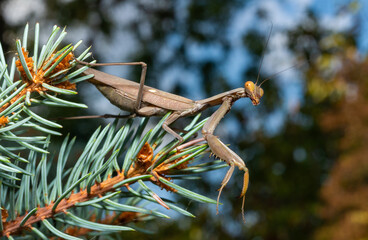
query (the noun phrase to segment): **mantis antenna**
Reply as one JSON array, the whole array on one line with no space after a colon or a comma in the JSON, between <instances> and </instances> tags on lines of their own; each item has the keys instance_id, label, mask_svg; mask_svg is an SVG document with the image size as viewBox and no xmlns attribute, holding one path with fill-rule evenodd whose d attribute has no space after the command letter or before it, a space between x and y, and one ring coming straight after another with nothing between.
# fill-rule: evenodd
<instances>
[{"instance_id":1,"label":"mantis antenna","mask_svg":"<svg viewBox=\"0 0 368 240\"><path fill-rule=\"evenodd\" d=\"M280 71L275 73L263 80L259 86L259 87L263 86L261 85L268 80L272 79L273 78L279 74L280 74L291 69L293 69L293 68L302 66L304 63L304 62L302 63L298 63L284 69Z\"/></svg>"},{"instance_id":2,"label":"mantis antenna","mask_svg":"<svg viewBox=\"0 0 368 240\"><path fill-rule=\"evenodd\" d=\"M260 63L258 70L257 80L256 81L255 85L257 85L260 75L260 71L262 67L265 54L265 51L263 51ZM273 24L271 21L271 25L269 33L266 41L265 48L267 48L270 38L273 28Z\"/></svg>"}]
</instances>

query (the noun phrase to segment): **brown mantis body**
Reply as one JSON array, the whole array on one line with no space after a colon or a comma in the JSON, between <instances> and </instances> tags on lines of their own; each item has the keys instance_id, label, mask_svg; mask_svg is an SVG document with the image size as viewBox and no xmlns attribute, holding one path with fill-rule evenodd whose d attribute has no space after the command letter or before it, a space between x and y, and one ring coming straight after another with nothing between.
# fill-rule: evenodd
<instances>
[{"instance_id":1,"label":"brown mantis body","mask_svg":"<svg viewBox=\"0 0 368 240\"><path fill-rule=\"evenodd\" d=\"M221 119L229 112L233 103L239 99L249 97L254 105L258 105L263 94L263 90L250 81L247 81L244 88L239 88L218 94L212 97L196 101L163 91L144 85L147 66L144 62L135 62L133 63L116 63L108 65L141 65L142 69L141 80L139 84L135 82L108 74L94 69L85 70L83 74L93 74L94 76L90 81L98 88L101 93L109 99L111 103L123 110L129 111L135 116L162 116L171 111L172 113L163 124L163 129L177 138L181 142L183 141L182 137L170 128L170 124L182 117L194 115L212 106L221 105L219 109L210 117L203 127L202 132L204 138L208 143L211 150L216 156L229 164L230 168L223 179L219 192L217 204L217 210L220 195L222 190L226 185L230 179L235 167L237 167L244 172L244 178L241 196L243 199L242 211L244 206L244 197L248 186L249 174L244 162L239 156L218 139L214 134L214 132ZM107 64L92 64L81 62L80 63L93 66Z\"/></svg>"}]
</instances>

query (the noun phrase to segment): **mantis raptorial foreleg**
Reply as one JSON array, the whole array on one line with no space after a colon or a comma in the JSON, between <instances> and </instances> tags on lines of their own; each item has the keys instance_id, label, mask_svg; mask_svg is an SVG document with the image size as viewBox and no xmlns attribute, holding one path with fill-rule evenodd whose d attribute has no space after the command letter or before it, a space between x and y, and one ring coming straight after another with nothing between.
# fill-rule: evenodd
<instances>
[{"instance_id":1,"label":"mantis raptorial foreleg","mask_svg":"<svg viewBox=\"0 0 368 240\"><path fill-rule=\"evenodd\" d=\"M213 135L214 132L221 119L230 111L234 99L230 97L224 97L223 102L219 109L209 118L203 127L202 132L204 139L207 141L210 148L214 155L223 160L227 162L230 166L230 168L226 174L221 184L217 200L217 214L220 196L223 189L231 178L235 166L237 166L240 170L244 171L244 178L242 191L240 197L243 197L242 212L244 212L244 199L246 191L248 187L249 174L244 162L240 157L223 143L219 139L219 138Z\"/></svg>"},{"instance_id":2,"label":"mantis raptorial foreleg","mask_svg":"<svg viewBox=\"0 0 368 240\"><path fill-rule=\"evenodd\" d=\"M140 65L142 68L141 72L139 88L136 101L134 107L137 112L140 109L143 95L143 88L145 84L145 80L147 71L147 64L143 62L129 62L109 63L90 63L82 61L75 59L78 63L89 66L123 66L121 65L133 66Z\"/></svg>"}]
</instances>

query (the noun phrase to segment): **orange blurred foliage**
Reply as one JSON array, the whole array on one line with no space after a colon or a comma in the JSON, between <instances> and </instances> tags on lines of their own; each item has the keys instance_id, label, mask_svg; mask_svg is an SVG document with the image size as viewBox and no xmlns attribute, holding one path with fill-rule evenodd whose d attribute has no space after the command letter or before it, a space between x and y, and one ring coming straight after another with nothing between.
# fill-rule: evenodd
<instances>
[{"instance_id":1,"label":"orange blurred foliage","mask_svg":"<svg viewBox=\"0 0 368 240\"><path fill-rule=\"evenodd\" d=\"M324 202L323 206L319 212L324 222L322 226L316 233L315 237L320 240L329 239L339 240L352 239L368 239L368 148L366 145L368 141L368 58L360 62L356 49L352 47L348 47L341 59L341 68L334 77L335 81L345 86L344 95L320 116L319 123L326 133L331 136L332 146L334 146L336 161L331 170L328 178L321 190L321 196Z\"/></svg>"}]
</instances>

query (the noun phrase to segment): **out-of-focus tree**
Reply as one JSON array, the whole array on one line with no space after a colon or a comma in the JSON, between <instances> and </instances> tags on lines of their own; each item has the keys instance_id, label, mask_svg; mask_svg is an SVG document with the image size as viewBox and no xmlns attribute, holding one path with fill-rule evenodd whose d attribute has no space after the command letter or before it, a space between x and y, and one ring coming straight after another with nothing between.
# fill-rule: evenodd
<instances>
[{"instance_id":1,"label":"out-of-focus tree","mask_svg":"<svg viewBox=\"0 0 368 240\"><path fill-rule=\"evenodd\" d=\"M368 91L368 58L362 58L357 50L355 45L339 36L335 36L332 40L335 44L339 41L345 51L334 55L335 64L330 60L328 65L338 64L342 67L332 76L331 81L335 90L335 102L320 116L320 124L326 134L330 139L330 153L336 156L334 164L327 180L321 190L322 197L324 203L320 210L324 223L317 233L317 239L366 239L368 236L368 207L367 203L368 195L368 161L367 157L368 151L367 145L368 137L368 101L367 97Z\"/></svg>"}]
</instances>

